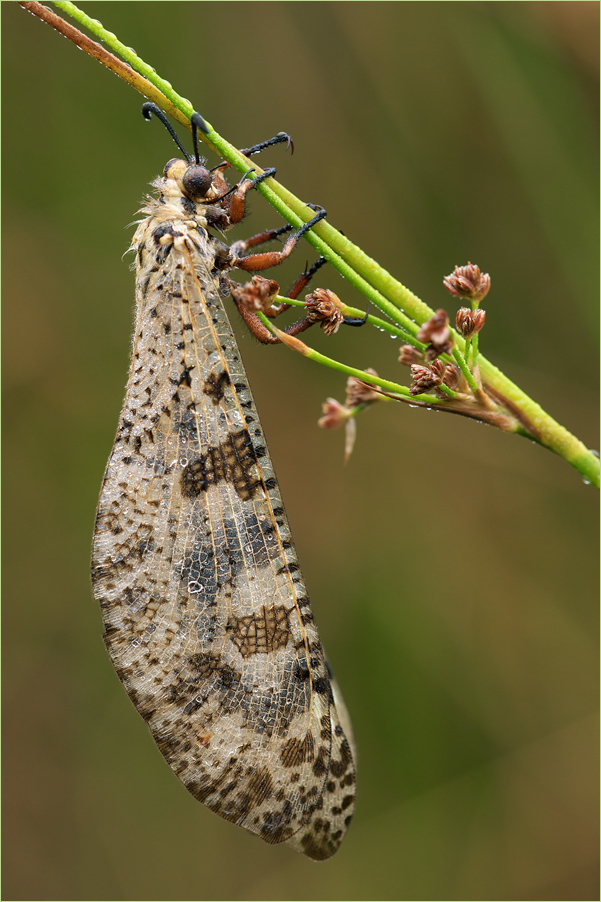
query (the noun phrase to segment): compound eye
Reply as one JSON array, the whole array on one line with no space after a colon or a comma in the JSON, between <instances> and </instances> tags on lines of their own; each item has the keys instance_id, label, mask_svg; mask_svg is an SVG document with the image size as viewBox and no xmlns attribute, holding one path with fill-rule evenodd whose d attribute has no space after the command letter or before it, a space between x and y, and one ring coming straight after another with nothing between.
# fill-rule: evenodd
<instances>
[{"instance_id":1,"label":"compound eye","mask_svg":"<svg viewBox=\"0 0 601 902\"><path fill-rule=\"evenodd\" d=\"M211 174L204 166L198 165L190 165L182 179L182 185L187 195L192 199L204 199L212 184L212 178Z\"/></svg>"}]
</instances>

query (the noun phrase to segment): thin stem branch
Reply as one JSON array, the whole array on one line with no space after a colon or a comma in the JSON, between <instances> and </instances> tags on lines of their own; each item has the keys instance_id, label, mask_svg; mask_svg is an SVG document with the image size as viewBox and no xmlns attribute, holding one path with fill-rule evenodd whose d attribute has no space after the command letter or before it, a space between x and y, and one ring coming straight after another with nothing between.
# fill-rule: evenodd
<instances>
[{"instance_id":1,"label":"thin stem branch","mask_svg":"<svg viewBox=\"0 0 601 902\"><path fill-rule=\"evenodd\" d=\"M454 359L462 374L468 383L473 393L475 394L479 391L479 387L476 382L467 362L467 353L465 357L458 349L454 347L452 353Z\"/></svg>"},{"instance_id":2,"label":"thin stem branch","mask_svg":"<svg viewBox=\"0 0 601 902\"><path fill-rule=\"evenodd\" d=\"M321 353L310 347L298 338L290 335L278 329L263 313L259 312L258 317L269 330L285 345L291 349L316 362L384 389L388 392L401 396L409 400L415 398L430 406L440 404L440 399L433 395L423 394L412 396L406 386L384 379L373 374L342 363Z\"/></svg>"},{"instance_id":3,"label":"thin stem branch","mask_svg":"<svg viewBox=\"0 0 601 902\"><path fill-rule=\"evenodd\" d=\"M366 324L372 325L380 331L384 331L403 342L411 344L421 351L425 351L426 345L404 330L400 327L378 317L368 314ZM361 318L365 318L365 311L358 308L351 307L347 305L343 305L341 309L342 314L346 317ZM273 301L277 303L304 308L306 304L301 300L291 299L285 296L278 295Z\"/></svg>"}]
</instances>

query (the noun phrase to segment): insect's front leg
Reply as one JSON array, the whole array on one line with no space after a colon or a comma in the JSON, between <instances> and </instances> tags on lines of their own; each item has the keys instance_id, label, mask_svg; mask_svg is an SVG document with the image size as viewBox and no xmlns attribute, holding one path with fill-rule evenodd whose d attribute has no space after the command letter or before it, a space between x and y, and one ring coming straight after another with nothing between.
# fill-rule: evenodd
<instances>
[{"instance_id":1,"label":"insect's front leg","mask_svg":"<svg viewBox=\"0 0 601 902\"><path fill-rule=\"evenodd\" d=\"M246 212L245 205L245 198L247 193L267 178L272 177L277 172L273 166L263 171L261 175L253 179L249 179L245 176L238 184L231 194L228 207L229 213L230 225L234 225L240 222L243 218Z\"/></svg>"},{"instance_id":2,"label":"insect's front leg","mask_svg":"<svg viewBox=\"0 0 601 902\"><path fill-rule=\"evenodd\" d=\"M230 224L235 224L241 221L245 214L245 197L246 193L267 178L275 175L277 169L273 168L266 169L258 178L250 180L243 178L231 195L228 205ZM240 151L247 157L258 153L265 149L278 143L286 142L292 153L295 148L290 137L286 132L281 132L272 138ZM214 169L221 172L231 164L227 162Z\"/></svg>"}]
</instances>

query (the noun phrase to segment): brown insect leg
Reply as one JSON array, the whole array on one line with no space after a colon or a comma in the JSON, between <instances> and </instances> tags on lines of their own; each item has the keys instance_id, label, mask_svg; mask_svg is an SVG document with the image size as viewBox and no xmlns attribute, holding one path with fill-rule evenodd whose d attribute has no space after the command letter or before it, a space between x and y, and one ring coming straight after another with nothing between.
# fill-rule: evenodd
<instances>
[{"instance_id":1,"label":"brown insect leg","mask_svg":"<svg viewBox=\"0 0 601 902\"><path fill-rule=\"evenodd\" d=\"M249 190L254 188L263 181L276 174L276 169L272 167L267 169L259 176L253 179L249 179L244 177L232 193L229 203L229 214L230 224L236 224L240 222L245 214L245 197ZM255 170L249 170L250 173Z\"/></svg>"},{"instance_id":2,"label":"brown insect leg","mask_svg":"<svg viewBox=\"0 0 601 902\"><path fill-rule=\"evenodd\" d=\"M261 321L256 313L234 298L234 301L239 312L249 331L263 344L273 344L280 343L280 339L275 336ZM314 324L314 320L305 317L283 330L286 334L294 336L304 331Z\"/></svg>"},{"instance_id":3,"label":"brown insect leg","mask_svg":"<svg viewBox=\"0 0 601 902\"><path fill-rule=\"evenodd\" d=\"M289 304L274 304L267 306L269 299L279 292L279 287L276 282L257 276L244 286L231 285L231 294L238 310L250 332L260 341L265 344L271 344L280 343L280 339L273 335L258 317L256 312L252 309L253 301L262 308L262 312L270 318L274 319L282 313L291 308ZM320 257L310 268L305 270L296 281L286 296L292 299L296 299L300 293L307 285L317 270L327 262L325 257ZM309 328L317 320L306 316L292 324L283 331L290 335L297 335Z\"/></svg>"},{"instance_id":4,"label":"brown insect leg","mask_svg":"<svg viewBox=\"0 0 601 902\"><path fill-rule=\"evenodd\" d=\"M316 262L308 269L306 269L297 279L285 296L291 299L297 299L301 292L307 287L313 276L327 261L325 257L320 256ZM264 314L270 318L274 319L282 313L289 309L292 305L284 303L279 304L273 304L267 309L263 310Z\"/></svg>"},{"instance_id":5,"label":"brown insect leg","mask_svg":"<svg viewBox=\"0 0 601 902\"><path fill-rule=\"evenodd\" d=\"M245 257L240 257L234 253L229 260L230 265L246 271L256 272L278 265L289 256L302 236L312 227L318 222L326 216L326 211L322 209L308 222L304 224L301 228L288 238L283 247L280 251L269 252L249 255Z\"/></svg>"},{"instance_id":6,"label":"brown insect leg","mask_svg":"<svg viewBox=\"0 0 601 902\"><path fill-rule=\"evenodd\" d=\"M240 240L234 243L230 246L230 250L237 255L241 255L249 249L277 238L281 235L293 230L293 225L287 224L287 225L274 229L264 231L245 240Z\"/></svg>"},{"instance_id":7,"label":"brown insect leg","mask_svg":"<svg viewBox=\"0 0 601 902\"><path fill-rule=\"evenodd\" d=\"M245 324L250 332L263 344L271 344L280 343L280 340L274 335L270 331L261 321L255 312L251 311L242 303L236 300L232 291L232 296L239 312Z\"/></svg>"},{"instance_id":8,"label":"brown insect leg","mask_svg":"<svg viewBox=\"0 0 601 902\"><path fill-rule=\"evenodd\" d=\"M305 289L314 275L327 261L325 257L320 256L316 262L308 269L306 269L298 278L292 287L285 296L291 299L296 299L301 292Z\"/></svg>"}]
</instances>

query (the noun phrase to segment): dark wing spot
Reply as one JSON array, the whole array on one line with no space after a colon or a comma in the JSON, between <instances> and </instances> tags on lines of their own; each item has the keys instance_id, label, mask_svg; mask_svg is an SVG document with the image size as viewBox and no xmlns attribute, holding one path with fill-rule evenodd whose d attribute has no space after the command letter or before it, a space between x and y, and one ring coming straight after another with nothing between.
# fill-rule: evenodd
<instances>
[{"instance_id":1,"label":"dark wing spot","mask_svg":"<svg viewBox=\"0 0 601 902\"><path fill-rule=\"evenodd\" d=\"M273 793L273 780L267 768L262 768L253 773L248 782L246 789L252 800L255 804L260 803L269 799Z\"/></svg>"},{"instance_id":2,"label":"dark wing spot","mask_svg":"<svg viewBox=\"0 0 601 902\"><path fill-rule=\"evenodd\" d=\"M275 606L268 608L263 606L258 614L242 617L231 616L226 627L232 641L245 658L255 654L268 654L286 646L289 642L290 634L289 614L283 605Z\"/></svg>"},{"instance_id":3,"label":"dark wing spot","mask_svg":"<svg viewBox=\"0 0 601 902\"><path fill-rule=\"evenodd\" d=\"M313 772L316 777L320 777L325 776L328 771L329 757L329 750L322 746L319 751L313 765Z\"/></svg>"},{"instance_id":4,"label":"dark wing spot","mask_svg":"<svg viewBox=\"0 0 601 902\"><path fill-rule=\"evenodd\" d=\"M280 758L282 765L287 768L299 765L306 761L312 761L314 758L314 753L315 745L312 733L308 732L302 741L296 738L291 739L284 743L281 749Z\"/></svg>"},{"instance_id":5,"label":"dark wing spot","mask_svg":"<svg viewBox=\"0 0 601 902\"><path fill-rule=\"evenodd\" d=\"M230 379L229 375L225 370L217 374L211 373L205 381L203 385L203 391L207 396L211 398L213 405L217 405L223 398L226 386L230 384Z\"/></svg>"},{"instance_id":6,"label":"dark wing spot","mask_svg":"<svg viewBox=\"0 0 601 902\"><path fill-rule=\"evenodd\" d=\"M312 685L313 691L320 695L328 695L331 693L330 684L328 679L324 677L320 677L313 680Z\"/></svg>"},{"instance_id":7,"label":"dark wing spot","mask_svg":"<svg viewBox=\"0 0 601 902\"><path fill-rule=\"evenodd\" d=\"M226 441L219 445L209 448L207 452L193 459L183 470L181 478L182 493L187 497L196 498L204 491L221 481L225 481L232 485L242 501L251 500L261 484L260 480L254 477L252 470L256 462L255 454L249 433L245 429L231 434Z\"/></svg>"}]
</instances>

